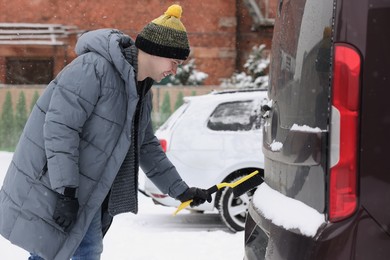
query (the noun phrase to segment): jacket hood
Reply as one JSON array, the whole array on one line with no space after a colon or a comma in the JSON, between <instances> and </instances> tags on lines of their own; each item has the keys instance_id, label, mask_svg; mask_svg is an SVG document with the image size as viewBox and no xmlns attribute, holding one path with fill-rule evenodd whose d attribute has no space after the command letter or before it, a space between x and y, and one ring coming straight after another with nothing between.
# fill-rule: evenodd
<instances>
[{"instance_id":1,"label":"jacket hood","mask_svg":"<svg viewBox=\"0 0 390 260\"><path fill-rule=\"evenodd\" d=\"M114 29L100 29L98 30L90 31L83 34L79 39L76 44L75 51L77 55L81 55L89 52L93 52L98 54L102 56L115 66L118 71L123 79L128 82L130 74L134 74L134 69L126 60L124 54L124 48L134 45L134 41L127 35L118 30Z\"/></svg>"}]
</instances>

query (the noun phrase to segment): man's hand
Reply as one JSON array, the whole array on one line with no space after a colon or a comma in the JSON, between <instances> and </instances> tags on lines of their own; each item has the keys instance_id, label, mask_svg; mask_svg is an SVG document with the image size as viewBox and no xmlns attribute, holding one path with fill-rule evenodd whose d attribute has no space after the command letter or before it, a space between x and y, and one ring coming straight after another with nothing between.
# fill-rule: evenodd
<instances>
[{"instance_id":1,"label":"man's hand","mask_svg":"<svg viewBox=\"0 0 390 260\"><path fill-rule=\"evenodd\" d=\"M63 228L65 232L66 231L70 230L70 229L76 220L79 207L79 203L77 198L60 194L58 194L57 202L53 216L53 218L57 224Z\"/></svg>"},{"instance_id":2,"label":"man's hand","mask_svg":"<svg viewBox=\"0 0 390 260\"><path fill-rule=\"evenodd\" d=\"M190 205L192 207L199 206L199 205L204 203L207 199L207 202L211 202L212 198L211 199L211 194L208 194L207 190L202 189L194 187L192 187L188 189L183 193L176 198L183 202L193 199L191 200L193 200Z\"/></svg>"}]
</instances>

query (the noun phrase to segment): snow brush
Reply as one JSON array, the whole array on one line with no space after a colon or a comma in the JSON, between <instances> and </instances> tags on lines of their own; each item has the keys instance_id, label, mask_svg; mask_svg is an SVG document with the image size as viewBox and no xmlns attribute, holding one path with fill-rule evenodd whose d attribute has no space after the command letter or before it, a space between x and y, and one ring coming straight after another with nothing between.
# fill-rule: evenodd
<instances>
[{"instance_id":1,"label":"snow brush","mask_svg":"<svg viewBox=\"0 0 390 260\"><path fill-rule=\"evenodd\" d=\"M263 181L262 177L258 174L260 172L257 170L245 176L232 183L223 182L218 184L211 187L207 190L208 194L212 194L225 187L228 187L233 189L233 193L234 197L238 197L259 185L263 182ZM188 207L193 200L189 200L180 204L176 211L173 214L173 216L177 215L178 212L187 207Z\"/></svg>"}]
</instances>

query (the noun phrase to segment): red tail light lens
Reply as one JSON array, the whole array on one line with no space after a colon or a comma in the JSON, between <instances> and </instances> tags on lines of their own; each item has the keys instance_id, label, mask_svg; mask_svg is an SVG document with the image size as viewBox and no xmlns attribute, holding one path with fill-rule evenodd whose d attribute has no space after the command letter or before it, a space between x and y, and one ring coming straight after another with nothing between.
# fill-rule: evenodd
<instances>
[{"instance_id":1,"label":"red tail light lens","mask_svg":"<svg viewBox=\"0 0 390 260\"><path fill-rule=\"evenodd\" d=\"M356 50L350 46L343 44L335 45L333 80L333 89L332 106L339 111L339 148L338 161L330 170L330 174L329 221L334 222L339 221L348 217L355 212L357 205L357 173L358 123L360 103L360 87L359 83L361 62L360 57Z\"/></svg>"},{"instance_id":2,"label":"red tail light lens","mask_svg":"<svg viewBox=\"0 0 390 260\"><path fill-rule=\"evenodd\" d=\"M160 144L164 152L168 151L167 150L167 141L164 139L160 139L159 142L160 140Z\"/></svg>"},{"instance_id":3,"label":"red tail light lens","mask_svg":"<svg viewBox=\"0 0 390 260\"><path fill-rule=\"evenodd\" d=\"M163 194L161 194L151 193L152 197L157 198L164 198L169 197L167 195Z\"/></svg>"}]
</instances>

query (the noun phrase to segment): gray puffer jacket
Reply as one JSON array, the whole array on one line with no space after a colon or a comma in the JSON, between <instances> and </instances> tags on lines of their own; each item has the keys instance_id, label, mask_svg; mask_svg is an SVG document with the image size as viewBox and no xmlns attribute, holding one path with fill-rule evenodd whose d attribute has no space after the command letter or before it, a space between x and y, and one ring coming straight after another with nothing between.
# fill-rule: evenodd
<instances>
[{"instance_id":1,"label":"gray puffer jacket","mask_svg":"<svg viewBox=\"0 0 390 260\"><path fill-rule=\"evenodd\" d=\"M137 93L133 67L124 58L122 44L130 41L129 37L119 31L110 29L103 29L89 32L81 36L76 46L76 51L79 56L70 64L52 81L39 99L30 116L15 152L0 192L0 234L13 243L48 260L65 260L71 257L81 241L92 219L106 197L129 148L131 143L131 123L139 98ZM152 131L150 116L152 107L150 90L143 105L143 111L139 129L140 153L140 164L146 174L163 192L175 198L188 188L165 155ZM80 206L76 223L70 231L66 233L52 219L58 192L62 192L65 186L77 187Z\"/></svg>"}]
</instances>

